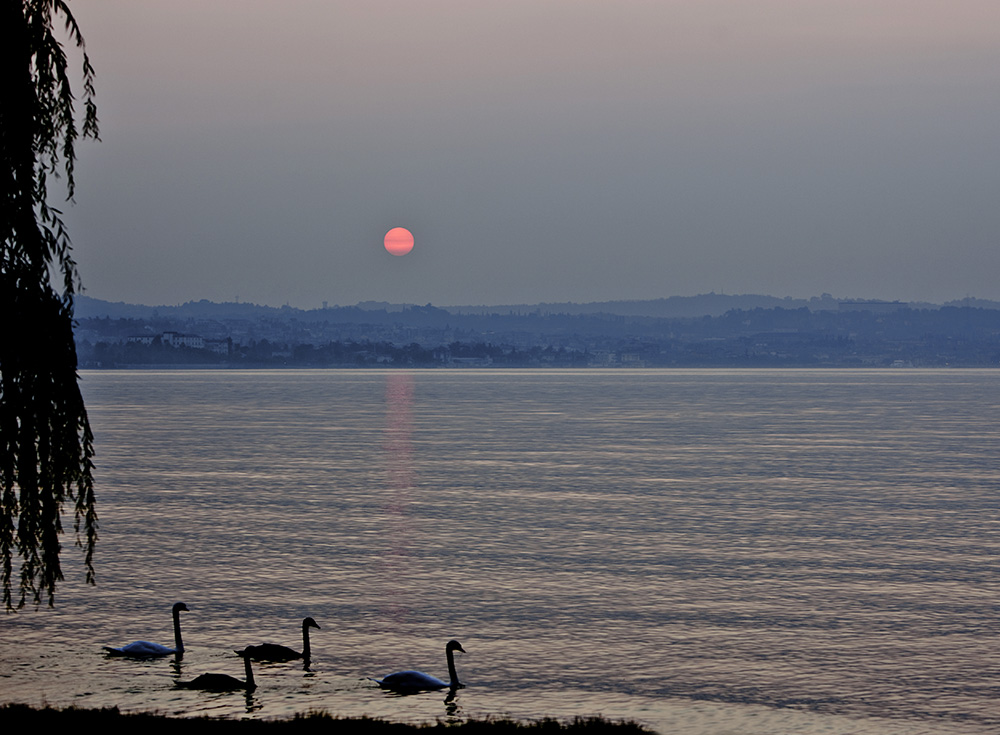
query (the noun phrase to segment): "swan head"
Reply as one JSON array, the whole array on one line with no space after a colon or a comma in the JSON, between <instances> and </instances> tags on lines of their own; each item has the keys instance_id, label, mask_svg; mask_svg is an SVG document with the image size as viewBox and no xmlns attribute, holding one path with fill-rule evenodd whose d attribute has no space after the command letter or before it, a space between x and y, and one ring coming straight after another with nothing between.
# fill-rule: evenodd
<instances>
[{"instance_id":1,"label":"swan head","mask_svg":"<svg viewBox=\"0 0 1000 735\"><path fill-rule=\"evenodd\" d=\"M175 614L181 611L189 611L189 609L184 602L178 602L173 605L172 610Z\"/></svg>"},{"instance_id":2,"label":"swan head","mask_svg":"<svg viewBox=\"0 0 1000 735\"><path fill-rule=\"evenodd\" d=\"M456 640L450 640L446 645L446 652L450 652L457 651L464 653L466 652L460 643Z\"/></svg>"},{"instance_id":3,"label":"swan head","mask_svg":"<svg viewBox=\"0 0 1000 735\"><path fill-rule=\"evenodd\" d=\"M319 625L315 621L312 617L306 617L303 621L303 628L307 628L312 627L312 628L321 629Z\"/></svg>"}]
</instances>

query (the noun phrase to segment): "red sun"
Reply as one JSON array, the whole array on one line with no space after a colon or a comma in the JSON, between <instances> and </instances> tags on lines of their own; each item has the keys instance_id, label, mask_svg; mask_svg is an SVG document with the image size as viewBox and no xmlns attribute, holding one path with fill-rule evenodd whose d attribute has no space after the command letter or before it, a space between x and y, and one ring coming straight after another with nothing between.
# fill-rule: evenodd
<instances>
[{"instance_id":1,"label":"red sun","mask_svg":"<svg viewBox=\"0 0 1000 735\"><path fill-rule=\"evenodd\" d=\"M387 232L384 238L384 248L391 254L395 256L402 256L407 254L413 249L414 243L414 239L412 233L407 229L400 227L395 227Z\"/></svg>"}]
</instances>

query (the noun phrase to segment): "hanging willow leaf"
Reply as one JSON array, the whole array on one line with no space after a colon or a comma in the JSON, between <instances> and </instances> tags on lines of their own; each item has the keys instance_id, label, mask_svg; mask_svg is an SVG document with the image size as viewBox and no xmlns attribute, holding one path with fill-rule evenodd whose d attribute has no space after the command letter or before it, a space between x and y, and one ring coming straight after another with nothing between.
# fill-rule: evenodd
<instances>
[{"instance_id":1,"label":"hanging willow leaf","mask_svg":"<svg viewBox=\"0 0 1000 735\"><path fill-rule=\"evenodd\" d=\"M48 203L48 177L63 174L69 199L74 195L75 144L78 136L98 138L93 72L80 31L65 2L58 0L14 0L0 3L0 72L5 83L0 98L0 237L0 479L0 559L3 565L3 600L8 610L23 606L29 597L38 605L44 597L52 605L57 584L63 577L59 556L64 506L72 503L77 546L83 548L87 582L94 582L93 555L98 528L92 479L93 438L78 383L77 360L73 333L73 299L78 279L70 241L58 210ZM65 51L52 24L61 19L68 40L82 51L83 109L82 130L77 125ZM19 582L15 592L15 560L20 561Z\"/></svg>"}]
</instances>

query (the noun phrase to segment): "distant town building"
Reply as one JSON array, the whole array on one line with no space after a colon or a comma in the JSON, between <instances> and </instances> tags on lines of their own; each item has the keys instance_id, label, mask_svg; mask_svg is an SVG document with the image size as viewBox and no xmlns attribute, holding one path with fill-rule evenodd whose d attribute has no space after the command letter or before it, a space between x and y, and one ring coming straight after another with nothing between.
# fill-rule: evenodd
<instances>
[{"instance_id":1,"label":"distant town building","mask_svg":"<svg viewBox=\"0 0 1000 735\"><path fill-rule=\"evenodd\" d=\"M187 347L197 349L203 349L207 348L214 352L222 354L228 354L230 347L231 339L213 340L207 340L198 335L180 333L173 331L167 331L157 335L146 334L128 336L125 341L129 343L150 346L158 339L161 344L176 347Z\"/></svg>"},{"instance_id":2,"label":"distant town building","mask_svg":"<svg viewBox=\"0 0 1000 735\"><path fill-rule=\"evenodd\" d=\"M204 338L198 335L184 334L178 332L168 331L162 334L161 339L163 343L175 347L183 346L198 349L205 349L205 342Z\"/></svg>"}]
</instances>

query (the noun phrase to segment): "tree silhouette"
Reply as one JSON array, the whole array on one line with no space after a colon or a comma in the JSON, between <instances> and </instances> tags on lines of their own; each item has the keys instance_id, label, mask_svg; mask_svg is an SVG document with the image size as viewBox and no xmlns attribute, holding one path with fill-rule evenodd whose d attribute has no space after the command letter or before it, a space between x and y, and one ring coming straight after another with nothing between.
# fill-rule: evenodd
<instances>
[{"instance_id":1,"label":"tree silhouette","mask_svg":"<svg viewBox=\"0 0 1000 735\"><path fill-rule=\"evenodd\" d=\"M94 582L93 553L98 533L92 477L93 438L79 387L73 329L73 298L78 278L60 211L48 204L48 177L63 177L69 201L74 195L75 142L79 136L98 138L92 69L77 23L63 0L5 0L0 11L0 72L3 80L0 95L0 234L3 238L0 265L0 542L0 558L3 564L3 599L7 610L22 606L30 595L37 606L45 595L52 606L57 582L63 579L59 556L64 502L73 502L76 542L84 551L87 582ZM54 24L61 21L69 40L82 51L83 105L82 127L77 127L66 52L54 33ZM20 559L20 588L13 590L15 556Z\"/></svg>"}]
</instances>

